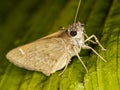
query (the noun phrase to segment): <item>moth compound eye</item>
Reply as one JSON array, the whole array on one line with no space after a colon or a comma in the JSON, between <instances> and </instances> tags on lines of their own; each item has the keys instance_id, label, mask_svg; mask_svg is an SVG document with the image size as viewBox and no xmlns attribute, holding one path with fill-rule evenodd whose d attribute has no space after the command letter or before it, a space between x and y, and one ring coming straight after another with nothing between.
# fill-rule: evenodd
<instances>
[{"instance_id":1,"label":"moth compound eye","mask_svg":"<svg viewBox=\"0 0 120 90\"><path fill-rule=\"evenodd\" d=\"M74 37L75 36L77 35L77 31L73 30L75 31L70 31L70 35Z\"/></svg>"}]
</instances>

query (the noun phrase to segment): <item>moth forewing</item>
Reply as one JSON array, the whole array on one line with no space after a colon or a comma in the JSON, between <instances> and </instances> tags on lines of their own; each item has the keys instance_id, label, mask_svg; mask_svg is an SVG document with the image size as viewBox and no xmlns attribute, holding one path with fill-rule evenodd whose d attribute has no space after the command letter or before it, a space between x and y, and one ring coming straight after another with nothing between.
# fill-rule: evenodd
<instances>
[{"instance_id":1,"label":"moth forewing","mask_svg":"<svg viewBox=\"0 0 120 90\"><path fill-rule=\"evenodd\" d=\"M27 68L25 69L31 70L40 71L44 73L44 74L48 76L52 73L56 72L58 70L62 69L70 59L69 57L68 59L68 53L66 51L66 43L65 43L63 38L60 36L65 36L62 34L65 34L65 30L63 33L63 30L61 34L61 32L57 32L57 34L52 34L48 36L44 37L33 42L19 47L14 49L9 52L8 53L6 56L9 61L20 67Z\"/></svg>"},{"instance_id":2,"label":"moth forewing","mask_svg":"<svg viewBox=\"0 0 120 90\"><path fill-rule=\"evenodd\" d=\"M62 30L60 30L52 34L46 36L39 39L38 40L49 38L55 37L53 38L62 36L62 34L66 31Z\"/></svg>"},{"instance_id":3,"label":"moth forewing","mask_svg":"<svg viewBox=\"0 0 120 90\"><path fill-rule=\"evenodd\" d=\"M33 70L32 66L33 67L34 66L28 65L30 66L26 66L26 61L27 61L26 54L26 53L29 48L30 47L35 43L30 43L25 45L24 45L16 48L8 52L6 56L9 61L20 67L26 68L27 67L28 70Z\"/></svg>"}]
</instances>

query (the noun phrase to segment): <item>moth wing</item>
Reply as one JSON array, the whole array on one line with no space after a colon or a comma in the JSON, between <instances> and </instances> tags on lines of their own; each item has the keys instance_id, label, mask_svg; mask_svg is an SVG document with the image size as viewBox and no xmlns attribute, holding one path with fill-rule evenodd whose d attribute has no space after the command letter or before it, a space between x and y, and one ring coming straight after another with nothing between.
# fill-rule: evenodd
<instances>
[{"instance_id":1,"label":"moth wing","mask_svg":"<svg viewBox=\"0 0 120 90\"><path fill-rule=\"evenodd\" d=\"M16 65L27 69L30 70L40 71L44 73L44 74L48 76L52 73L56 72L58 70L62 69L66 64L68 60L68 52L67 54L66 49L64 41L62 38L46 38L48 39L44 39L38 40L29 44L24 45L14 49L9 52L8 51L7 58Z\"/></svg>"},{"instance_id":2,"label":"moth wing","mask_svg":"<svg viewBox=\"0 0 120 90\"><path fill-rule=\"evenodd\" d=\"M38 39L39 40L49 38L59 37L61 35L65 32L64 30L60 30L60 31L53 33L42 38Z\"/></svg>"}]
</instances>

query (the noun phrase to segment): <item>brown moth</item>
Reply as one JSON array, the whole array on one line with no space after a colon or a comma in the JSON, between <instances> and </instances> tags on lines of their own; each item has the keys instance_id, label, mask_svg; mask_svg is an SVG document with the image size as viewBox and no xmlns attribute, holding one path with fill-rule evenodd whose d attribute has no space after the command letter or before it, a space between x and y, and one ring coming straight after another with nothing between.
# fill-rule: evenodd
<instances>
[{"instance_id":1,"label":"brown moth","mask_svg":"<svg viewBox=\"0 0 120 90\"><path fill-rule=\"evenodd\" d=\"M43 73L47 76L48 76L53 73L60 69L64 68L64 70L66 69L72 57L76 55L88 73L87 67L86 67L81 59L81 58L78 53L82 50L80 49L90 49L104 61L106 62L106 60L101 56L91 47L85 44L85 43L89 41L93 43L97 43L101 48L103 50L105 50L102 46L98 40L95 35L93 35L89 37L87 35L84 31L84 24L79 23L81 22L76 22L76 19L80 5L81 0L80 0L78 6L74 22L72 25L70 25L65 29L52 34L44 37L28 44L18 47L14 49L9 52L8 52L6 56L9 61L20 67L30 70L39 71ZM90 40L93 38L96 40L94 41ZM63 70L62 74L64 72Z\"/></svg>"}]
</instances>

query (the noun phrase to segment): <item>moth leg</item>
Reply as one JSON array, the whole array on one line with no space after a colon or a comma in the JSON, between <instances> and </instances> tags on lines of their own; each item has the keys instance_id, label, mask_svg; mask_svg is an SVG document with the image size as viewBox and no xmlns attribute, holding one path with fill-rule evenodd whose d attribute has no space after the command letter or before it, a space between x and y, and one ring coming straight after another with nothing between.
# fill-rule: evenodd
<instances>
[{"instance_id":1,"label":"moth leg","mask_svg":"<svg viewBox=\"0 0 120 90\"><path fill-rule=\"evenodd\" d=\"M85 45L82 47L85 49L90 49L98 56L105 62L107 62L104 58L95 51L92 47Z\"/></svg>"},{"instance_id":2,"label":"moth leg","mask_svg":"<svg viewBox=\"0 0 120 90\"><path fill-rule=\"evenodd\" d=\"M88 74L88 70L84 63L81 59L77 51L77 49L74 45L73 48L73 49L78 58L84 67ZM80 46L80 50L81 52L81 48Z\"/></svg>"},{"instance_id":3,"label":"moth leg","mask_svg":"<svg viewBox=\"0 0 120 90\"><path fill-rule=\"evenodd\" d=\"M91 38L94 38L96 42L97 44L98 42L98 44L104 52L106 49L104 48L103 47L100 43L96 36L94 35L92 35L86 39L85 42L89 41Z\"/></svg>"},{"instance_id":4,"label":"moth leg","mask_svg":"<svg viewBox=\"0 0 120 90\"><path fill-rule=\"evenodd\" d=\"M70 55L68 55L67 58L67 62L63 70L58 76L62 75L65 71L66 70L68 65L70 61Z\"/></svg>"},{"instance_id":5,"label":"moth leg","mask_svg":"<svg viewBox=\"0 0 120 90\"><path fill-rule=\"evenodd\" d=\"M66 64L63 70L58 76L62 75L65 71L66 70L71 58L71 56L66 46L65 42L62 42L63 46L64 45L66 53L67 53L67 59Z\"/></svg>"},{"instance_id":6,"label":"moth leg","mask_svg":"<svg viewBox=\"0 0 120 90\"><path fill-rule=\"evenodd\" d=\"M94 41L89 39L88 41L92 42L94 44L98 44ZM87 34L84 33L84 36L88 39L89 38ZM85 42L87 42L86 40Z\"/></svg>"},{"instance_id":7,"label":"moth leg","mask_svg":"<svg viewBox=\"0 0 120 90\"><path fill-rule=\"evenodd\" d=\"M59 30L65 30L65 27L61 26L59 26Z\"/></svg>"}]
</instances>

